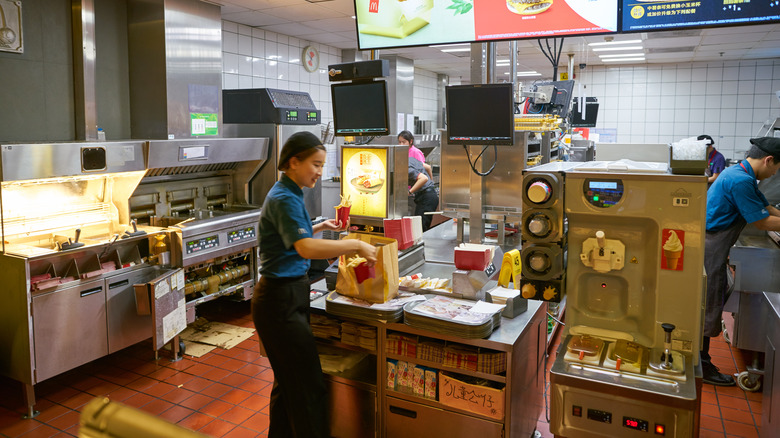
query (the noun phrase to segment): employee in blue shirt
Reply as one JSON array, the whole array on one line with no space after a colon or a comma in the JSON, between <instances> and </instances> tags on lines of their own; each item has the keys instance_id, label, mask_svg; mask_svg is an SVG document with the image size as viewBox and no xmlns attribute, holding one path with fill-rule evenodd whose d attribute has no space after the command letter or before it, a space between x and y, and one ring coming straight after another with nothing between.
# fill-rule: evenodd
<instances>
[{"instance_id":1,"label":"employee in blue shirt","mask_svg":"<svg viewBox=\"0 0 780 438\"><path fill-rule=\"evenodd\" d=\"M704 328L701 355L704 382L715 385L730 386L736 384L732 377L721 373L712 363L709 351L710 338L718 336L721 332L721 321L723 309L727 296L727 265L729 252L747 223L751 223L757 228L763 230L780 230L780 211L769 204L764 196L758 189L757 181L773 176L780 167L780 138L763 137L749 140L752 145L745 160L736 165L726 168L715 181L707 193L706 235L705 242L705 269L707 276L707 290Z\"/></svg>"},{"instance_id":2,"label":"employee in blue shirt","mask_svg":"<svg viewBox=\"0 0 780 438\"><path fill-rule=\"evenodd\" d=\"M376 261L376 247L357 239L337 240L313 239L314 234L324 229L336 230L348 226L331 219L313 226L304 204L302 187L313 187L321 176L326 157L325 149L317 136L306 131L292 134L280 152L278 170L285 172L269 192L264 202L259 223L260 271L261 275L252 297L252 316L260 338L274 373L274 381L271 393L269 412L270 419L269 438L284 437L308 438L330 437L326 390L315 341L309 324L310 284L307 274L311 259L325 259L356 252L372 266Z\"/></svg>"},{"instance_id":3,"label":"employee in blue shirt","mask_svg":"<svg viewBox=\"0 0 780 438\"><path fill-rule=\"evenodd\" d=\"M726 167L725 156L714 148L714 141L710 135L699 135L696 140L706 140L707 142L706 153L708 164L707 168L705 170L705 174L708 178L708 189Z\"/></svg>"}]
</instances>

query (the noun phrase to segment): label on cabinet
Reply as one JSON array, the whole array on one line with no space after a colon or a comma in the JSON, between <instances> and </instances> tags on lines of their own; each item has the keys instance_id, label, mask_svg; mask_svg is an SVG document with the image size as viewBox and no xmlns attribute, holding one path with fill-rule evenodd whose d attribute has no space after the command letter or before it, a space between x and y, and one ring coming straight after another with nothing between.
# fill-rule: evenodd
<instances>
[{"instance_id":1,"label":"label on cabinet","mask_svg":"<svg viewBox=\"0 0 780 438\"><path fill-rule=\"evenodd\" d=\"M439 373L439 400L442 404L456 408L472 412L499 420L503 420L505 399L504 389L496 389L483 386L468 384L452 377L444 373Z\"/></svg>"}]
</instances>

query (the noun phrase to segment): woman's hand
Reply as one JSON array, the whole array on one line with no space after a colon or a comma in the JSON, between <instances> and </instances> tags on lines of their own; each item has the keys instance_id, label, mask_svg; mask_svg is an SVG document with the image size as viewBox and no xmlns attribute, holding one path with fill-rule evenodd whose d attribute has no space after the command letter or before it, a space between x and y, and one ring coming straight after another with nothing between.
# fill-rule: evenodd
<instances>
[{"instance_id":1,"label":"woman's hand","mask_svg":"<svg viewBox=\"0 0 780 438\"><path fill-rule=\"evenodd\" d=\"M377 261L377 248L361 240L358 250L358 255L366 259L366 263L370 266L374 266Z\"/></svg>"},{"instance_id":2,"label":"woman's hand","mask_svg":"<svg viewBox=\"0 0 780 438\"><path fill-rule=\"evenodd\" d=\"M336 219L328 219L324 221L319 223L313 227L313 231L315 234L323 230L343 230L347 228L348 224L344 224L341 227L340 224Z\"/></svg>"}]
</instances>

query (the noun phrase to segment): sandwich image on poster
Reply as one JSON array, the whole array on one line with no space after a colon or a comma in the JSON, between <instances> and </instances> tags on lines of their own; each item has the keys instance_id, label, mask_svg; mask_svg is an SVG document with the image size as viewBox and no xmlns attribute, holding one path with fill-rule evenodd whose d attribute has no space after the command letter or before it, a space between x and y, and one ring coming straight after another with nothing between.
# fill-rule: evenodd
<instances>
[{"instance_id":1,"label":"sandwich image on poster","mask_svg":"<svg viewBox=\"0 0 780 438\"><path fill-rule=\"evenodd\" d=\"M350 215L377 217L386 217L388 188L387 182L387 149L382 149L345 147L342 151L343 155L341 196L351 200Z\"/></svg>"},{"instance_id":2,"label":"sandwich image on poster","mask_svg":"<svg viewBox=\"0 0 780 438\"><path fill-rule=\"evenodd\" d=\"M470 41L474 40L473 0L355 0L359 48L362 50L387 47L400 47Z\"/></svg>"},{"instance_id":3,"label":"sandwich image on poster","mask_svg":"<svg viewBox=\"0 0 780 438\"><path fill-rule=\"evenodd\" d=\"M474 0L475 36L477 40L492 40L522 38L560 36L574 34L608 33L617 31L618 0Z\"/></svg>"}]
</instances>

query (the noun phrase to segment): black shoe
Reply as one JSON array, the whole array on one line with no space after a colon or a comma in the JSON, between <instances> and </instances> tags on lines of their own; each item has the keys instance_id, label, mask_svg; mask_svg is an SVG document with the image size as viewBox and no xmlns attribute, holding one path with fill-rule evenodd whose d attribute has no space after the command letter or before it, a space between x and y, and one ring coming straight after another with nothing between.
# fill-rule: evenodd
<instances>
[{"instance_id":1,"label":"black shoe","mask_svg":"<svg viewBox=\"0 0 780 438\"><path fill-rule=\"evenodd\" d=\"M702 361L703 381L706 383L719 386L734 386L736 383L733 377L725 374L720 373L718 368L710 362L706 361Z\"/></svg>"}]
</instances>

